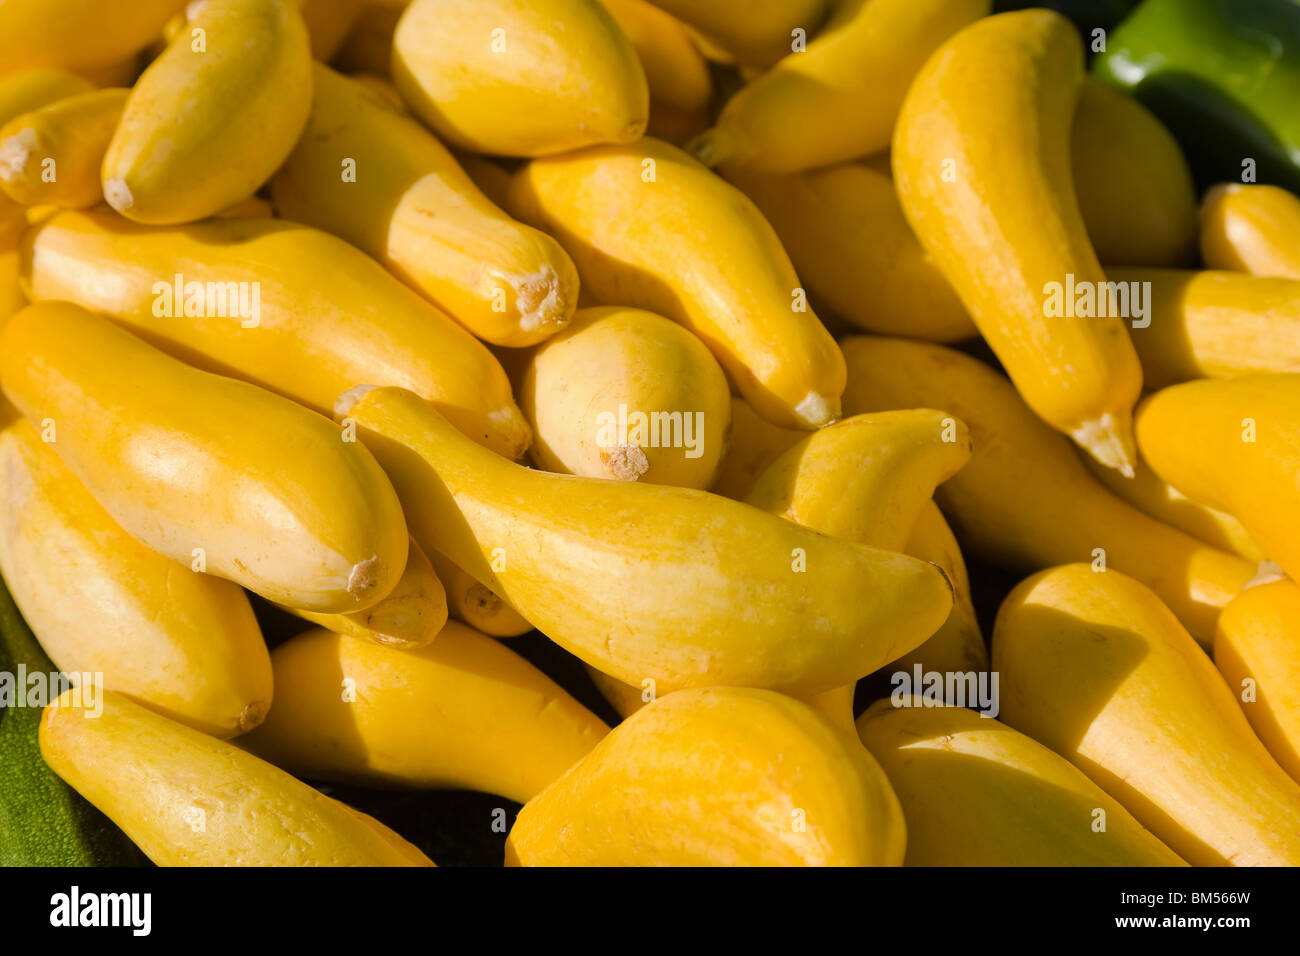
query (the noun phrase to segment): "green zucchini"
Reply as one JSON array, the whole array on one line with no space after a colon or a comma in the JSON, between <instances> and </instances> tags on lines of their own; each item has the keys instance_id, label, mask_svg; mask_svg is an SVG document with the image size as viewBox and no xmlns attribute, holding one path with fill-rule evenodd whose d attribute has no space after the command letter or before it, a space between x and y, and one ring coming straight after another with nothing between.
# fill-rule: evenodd
<instances>
[{"instance_id":1,"label":"green zucchini","mask_svg":"<svg viewBox=\"0 0 1300 956\"><path fill-rule=\"evenodd\" d=\"M38 729L42 713L41 707L0 706L0 867L25 866L84 866L143 865L145 857L116 826L58 777L45 764L38 745ZM0 583L0 676L12 686L20 673L52 675L58 673L26 625L7 590Z\"/></svg>"}]
</instances>

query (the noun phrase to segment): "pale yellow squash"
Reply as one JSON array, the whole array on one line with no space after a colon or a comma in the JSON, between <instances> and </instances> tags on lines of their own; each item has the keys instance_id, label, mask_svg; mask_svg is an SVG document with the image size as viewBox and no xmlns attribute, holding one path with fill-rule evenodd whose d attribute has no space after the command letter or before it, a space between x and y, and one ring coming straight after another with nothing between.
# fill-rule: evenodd
<instances>
[{"instance_id":1,"label":"pale yellow squash","mask_svg":"<svg viewBox=\"0 0 1300 956\"><path fill-rule=\"evenodd\" d=\"M160 348L211 371L235 375L329 414L337 394L360 383L403 386L428 398L467 435L512 459L523 453L530 440L529 427L514 402L504 370L483 345L352 246L325 233L296 224L268 219L224 219L179 229L138 226L108 212L62 213L27 232L22 258L25 286L33 300L67 300L110 316Z\"/></svg>"},{"instance_id":2,"label":"pale yellow squash","mask_svg":"<svg viewBox=\"0 0 1300 956\"><path fill-rule=\"evenodd\" d=\"M733 396L731 400L731 428L724 457L720 465L718 475L711 489L715 493L736 500L743 500L759 476L783 453L806 436L808 432L798 429L788 429L772 424L757 414L749 404L739 397Z\"/></svg>"},{"instance_id":3,"label":"pale yellow squash","mask_svg":"<svg viewBox=\"0 0 1300 956\"><path fill-rule=\"evenodd\" d=\"M724 374L715 359L694 335L664 317L642 310L610 307L580 310L569 328L533 351L526 364L518 400L535 436L530 455L538 466L552 472L708 489L717 473L731 419L731 398Z\"/></svg>"},{"instance_id":4,"label":"pale yellow squash","mask_svg":"<svg viewBox=\"0 0 1300 956\"><path fill-rule=\"evenodd\" d=\"M386 476L370 453L324 417L254 386L190 368L108 322L66 302L31 305L8 320L0 337L0 385L8 399L38 428L54 450L118 524L149 547L182 564L232 580L278 603L324 612L357 611L376 604L396 586L405 564L408 543L401 507Z\"/></svg>"},{"instance_id":5,"label":"pale yellow squash","mask_svg":"<svg viewBox=\"0 0 1300 956\"><path fill-rule=\"evenodd\" d=\"M858 719L857 729L863 743L882 766L900 800L908 831L905 866L1086 867L1186 866L1183 861L1078 769L1049 749L995 719L961 707L943 706L912 695L899 707L890 699L879 700Z\"/></svg>"},{"instance_id":6,"label":"pale yellow squash","mask_svg":"<svg viewBox=\"0 0 1300 956\"><path fill-rule=\"evenodd\" d=\"M600 0L635 49L644 70L651 102L651 123L656 107L688 113L708 107L712 96L712 82L706 61L692 42L689 33L680 21L646 0Z\"/></svg>"},{"instance_id":7,"label":"pale yellow squash","mask_svg":"<svg viewBox=\"0 0 1300 956\"><path fill-rule=\"evenodd\" d=\"M305 125L312 98L311 57L308 34L295 0L206 0L188 30L183 30L136 81L102 164L103 195L115 210L134 221L157 224L186 223L204 218L254 193L286 158Z\"/></svg>"},{"instance_id":8,"label":"pale yellow squash","mask_svg":"<svg viewBox=\"0 0 1300 956\"><path fill-rule=\"evenodd\" d=\"M374 819L324 795L253 755L148 711L120 693L104 692L102 715L89 720L92 710L74 704L69 690L45 710L40 727L40 747L45 760L56 773L117 824L152 861L161 866L431 866L431 861L413 845Z\"/></svg>"},{"instance_id":9,"label":"pale yellow squash","mask_svg":"<svg viewBox=\"0 0 1300 956\"><path fill-rule=\"evenodd\" d=\"M687 686L764 686L807 695L848 683L921 643L941 625L951 606L950 588L940 569L906 557L827 537L743 504L698 490L547 474L507 462L459 435L429 404L408 391L389 388L357 391L341 398L336 414L374 451L397 486L413 534L426 550L438 550L501 596L546 635L591 665L631 684L654 678L660 693Z\"/></svg>"},{"instance_id":10,"label":"pale yellow squash","mask_svg":"<svg viewBox=\"0 0 1300 956\"><path fill-rule=\"evenodd\" d=\"M1300 578L1300 374L1273 374L1191 382L1166 388L1144 400L1138 411L1138 437L1144 457L1162 479L1195 500L1235 515L1268 557L1294 578Z\"/></svg>"},{"instance_id":11,"label":"pale yellow squash","mask_svg":"<svg viewBox=\"0 0 1300 956\"><path fill-rule=\"evenodd\" d=\"M14 118L0 127L0 187L13 200L24 205L51 205L66 208L79 208L95 205L103 200L100 178L100 166L123 109L129 90L111 88L62 99Z\"/></svg>"},{"instance_id":12,"label":"pale yellow squash","mask_svg":"<svg viewBox=\"0 0 1300 956\"><path fill-rule=\"evenodd\" d=\"M436 550L430 550L427 555L446 591L449 615L476 630L497 638L515 637L533 631L533 626L499 596Z\"/></svg>"},{"instance_id":13,"label":"pale yellow squash","mask_svg":"<svg viewBox=\"0 0 1300 956\"><path fill-rule=\"evenodd\" d=\"M734 0L653 0L654 4L690 26L695 33L697 44L711 59L753 66L769 66L791 52L798 33L806 41L823 25L833 4L832 0L748 0L741 11Z\"/></svg>"},{"instance_id":14,"label":"pale yellow squash","mask_svg":"<svg viewBox=\"0 0 1300 956\"><path fill-rule=\"evenodd\" d=\"M1203 201L1200 214L1200 247L1207 268L1243 271L1259 276L1300 280L1300 198L1288 190L1274 186L1259 184L1224 184L1209 190Z\"/></svg>"},{"instance_id":15,"label":"pale yellow squash","mask_svg":"<svg viewBox=\"0 0 1300 956\"><path fill-rule=\"evenodd\" d=\"M743 396L763 417L786 427L816 428L838 417L844 375L843 360L833 339L802 300L802 289L778 237L755 206L745 196L677 148L650 138L631 145L600 147L531 162L517 173L511 187L515 214L555 234L577 263L585 288L601 303L644 308L681 322L709 346Z\"/></svg>"},{"instance_id":16,"label":"pale yellow squash","mask_svg":"<svg viewBox=\"0 0 1300 956\"><path fill-rule=\"evenodd\" d=\"M771 691L736 688L683 690L657 699L621 723L589 754L521 810L506 842L506 864L529 866L730 865L751 866L894 866L902 863L906 836L898 801L878 764L857 742L806 705Z\"/></svg>"},{"instance_id":17,"label":"pale yellow squash","mask_svg":"<svg viewBox=\"0 0 1300 956\"><path fill-rule=\"evenodd\" d=\"M162 30L169 17L185 6L185 0L6 0L0 6L0 74L35 67L59 67L76 71L91 70L115 64L146 48Z\"/></svg>"},{"instance_id":18,"label":"pale yellow squash","mask_svg":"<svg viewBox=\"0 0 1300 956\"><path fill-rule=\"evenodd\" d=\"M479 190L450 153L415 120L392 109L384 99L357 83L317 63L314 69L314 100L305 133L271 182L271 193L278 215L336 234L385 264L393 273L459 321L472 333L495 344L517 347L536 344L565 326L577 305L578 279L574 265L554 238L509 218Z\"/></svg>"},{"instance_id":19,"label":"pale yellow squash","mask_svg":"<svg viewBox=\"0 0 1300 956\"><path fill-rule=\"evenodd\" d=\"M1070 760L1176 853L1195 866L1300 865L1300 790L1258 741L1215 667L1157 596L1137 581L1116 571L1097 573L1084 563L1045 570L1021 583L1003 602L994 632L992 665L1001 675L1002 719Z\"/></svg>"},{"instance_id":20,"label":"pale yellow squash","mask_svg":"<svg viewBox=\"0 0 1300 956\"><path fill-rule=\"evenodd\" d=\"M844 406L849 415L921 406L943 408L968 425L974 449L970 462L936 491L937 500L963 544L985 560L1025 571L1076 561L1099 561L1133 575L1155 590L1199 640L1209 644L1219 611L1255 573L1255 564L1215 548L1151 518L1117 498L1091 477L1073 447L1032 414L1007 380L977 359L941 346L895 339L853 337L842 342L851 372Z\"/></svg>"},{"instance_id":21,"label":"pale yellow squash","mask_svg":"<svg viewBox=\"0 0 1300 956\"><path fill-rule=\"evenodd\" d=\"M710 166L726 163L770 173L787 173L831 165L888 149L898 113L910 84L933 51L947 38L990 12L992 0L841 0L833 5L829 18L803 50L792 51L726 101L714 127L687 147ZM749 10L735 17L747 19Z\"/></svg>"},{"instance_id":22,"label":"pale yellow squash","mask_svg":"<svg viewBox=\"0 0 1300 956\"><path fill-rule=\"evenodd\" d=\"M1046 422L1068 435L1105 465L1129 474L1135 463L1130 412L1141 391L1141 369L1121 315L1078 315L1069 287L1094 290L1093 312L1112 312L1109 301L1095 301L1106 280L1086 232L1073 186L1070 164L1071 121L1083 76L1083 50L1073 24L1048 10L1027 10L986 17L953 36L929 59L911 87L899 117L891 154L895 181L904 211L923 247L934 257L1028 405ZM1053 307L1052 289L1059 290L1060 310Z\"/></svg>"},{"instance_id":23,"label":"pale yellow squash","mask_svg":"<svg viewBox=\"0 0 1300 956\"><path fill-rule=\"evenodd\" d=\"M1238 272L1149 269L1110 269L1107 275L1116 282L1143 283L1150 313L1150 326L1133 330L1131 338L1140 358L1147 387L1154 389L1195 378L1227 378L1269 372L1300 373L1300 280L1260 277Z\"/></svg>"},{"instance_id":24,"label":"pale yellow squash","mask_svg":"<svg viewBox=\"0 0 1300 956\"><path fill-rule=\"evenodd\" d=\"M392 78L413 112L447 143L477 152L516 156L537 156L563 152L598 143L625 143L637 139L646 127L649 98L646 77L635 48L599 0L414 0L402 15L393 36Z\"/></svg>"},{"instance_id":25,"label":"pale yellow squash","mask_svg":"<svg viewBox=\"0 0 1300 956\"><path fill-rule=\"evenodd\" d=\"M262 720L272 700L271 666L263 638L244 592L232 583L196 572L143 546L117 525L26 420L22 419L0 398L0 418L8 418L0 432L0 574L31 629L56 666L68 675L100 675L104 688L125 692L151 708L213 736L228 737L248 731Z\"/></svg>"},{"instance_id":26,"label":"pale yellow squash","mask_svg":"<svg viewBox=\"0 0 1300 956\"><path fill-rule=\"evenodd\" d=\"M427 648L405 651L351 640L326 630L306 631L276 648L272 655L279 696L266 722L240 745L273 763L302 776L374 786L468 789L496 794L521 803L533 798L589 752L609 730L605 724L538 669L499 642L452 621Z\"/></svg>"},{"instance_id":27,"label":"pale yellow squash","mask_svg":"<svg viewBox=\"0 0 1300 956\"><path fill-rule=\"evenodd\" d=\"M1259 738L1291 777L1300 783L1300 587L1293 581L1283 579L1248 588L1228 605L1221 614L1213 645L1214 661Z\"/></svg>"}]
</instances>

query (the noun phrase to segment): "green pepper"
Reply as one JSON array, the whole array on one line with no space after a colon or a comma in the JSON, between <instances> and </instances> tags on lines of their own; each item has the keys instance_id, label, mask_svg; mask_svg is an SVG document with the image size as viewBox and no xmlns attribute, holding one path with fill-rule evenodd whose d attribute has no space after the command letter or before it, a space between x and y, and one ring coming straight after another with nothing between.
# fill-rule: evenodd
<instances>
[{"instance_id":1,"label":"green pepper","mask_svg":"<svg viewBox=\"0 0 1300 956\"><path fill-rule=\"evenodd\" d=\"M1132 93L1157 115L1183 146L1198 184L1203 188L1218 182L1243 181L1243 173L1253 166L1254 179L1300 192L1300 5L1294 0L1146 0L1107 37L1106 50L1091 61L1095 76Z\"/></svg>"}]
</instances>

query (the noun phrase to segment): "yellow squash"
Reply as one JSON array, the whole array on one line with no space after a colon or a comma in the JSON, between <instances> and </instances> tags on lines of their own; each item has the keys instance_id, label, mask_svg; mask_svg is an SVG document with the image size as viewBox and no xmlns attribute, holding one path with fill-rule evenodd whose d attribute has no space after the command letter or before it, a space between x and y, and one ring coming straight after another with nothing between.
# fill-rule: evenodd
<instances>
[{"instance_id":1,"label":"yellow squash","mask_svg":"<svg viewBox=\"0 0 1300 956\"><path fill-rule=\"evenodd\" d=\"M788 450L764 471L746 497L747 503L824 534L889 551L901 551L936 487L959 471L971 456L971 440L964 423L945 412L919 408L853 416L810 434Z\"/></svg>"},{"instance_id":2,"label":"yellow squash","mask_svg":"<svg viewBox=\"0 0 1300 956\"><path fill-rule=\"evenodd\" d=\"M921 664L923 672L962 673L987 671L989 667L988 652L973 604L970 581L960 547L940 509L931 499L921 508L902 553L939 565L954 588L953 608L943 626L923 644L893 662L888 669L911 671L916 664Z\"/></svg>"},{"instance_id":3,"label":"yellow squash","mask_svg":"<svg viewBox=\"0 0 1300 956\"><path fill-rule=\"evenodd\" d=\"M483 345L349 244L327 234L300 225L266 219L213 221L180 229L136 226L109 212L59 214L28 233L22 250L26 287L33 300L67 300L108 315L164 350L209 370L240 377L328 414L339 393L361 383L405 386L431 400L465 433L513 460L529 444L529 428L514 403L504 370Z\"/></svg>"},{"instance_id":4,"label":"yellow squash","mask_svg":"<svg viewBox=\"0 0 1300 956\"><path fill-rule=\"evenodd\" d=\"M40 748L50 768L111 819L158 866L429 866L433 864L414 846L376 820L326 796L255 756L150 712L119 693L104 692L102 715L90 720L91 712L74 704L69 690L44 711L40 729Z\"/></svg>"},{"instance_id":5,"label":"yellow squash","mask_svg":"<svg viewBox=\"0 0 1300 956\"><path fill-rule=\"evenodd\" d=\"M594 750L521 810L506 843L506 865L542 866L719 865L892 866L902 863L906 836L898 801L880 767L861 746L806 705L769 691L735 688L685 690L659 698L618 725Z\"/></svg>"},{"instance_id":6,"label":"yellow squash","mask_svg":"<svg viewBox=\"0 0 1300 956\"><path fill-rule=\"evenodd\" d=\"M162 30L169 17L185 5L185 0L5 0L0 6L0 74L35 67L60 67L78 71L110 66L146 48Z\"/></svg>"},{"instance_id":7,"label":"yellow squash","mask_svg":"<svg viewBox=\"0 0 1300 956\"><path fill-rule=\"evenodd\" d=\"M511 219L482 194L449 153L426 129L365 87L317 63L314 69L314 100L306 131L270 185L278 215L334 233L384 263L393 273L482 338L499 345L526 347L546 338L566 325L576 306L578 277L571 260L553 238Z\"/></svg>"},{"instance_id":8,"label":"yellow squash","mask_svg":"<svg viewBox=\"0 0 1300 956\"><path fill-rule=\"evenodd\" d=\"M37 639L58 668L69 675L102 675L102 686L125 693L172 718L220 738L234 736L259 724L271 703L271 661L245 593L232 583L195 572L141 545L114 522L27 421L13 415L0 432L0 572ZM13 413L0 399L0 418Z\"/></svg>"},{"instance_id":9,"label":"yellow squash","mask_svg":"<svg viewBox=\"0 0 1300 956\"><path fill-rule=\"evenodd\" d=\"M713 128L687 147L710 166L729 162L768 173L786 173L826 166L887 150L898 113L911 82L933 51L947 38L990 12L991 0L841 0L833 6L829 19L802 51L788 52L773 68L756 78L727 101Z\"/></svg>"},{"instance_id":10,"label":"yellow squash","mask_svg":"<svg viewBox=\"0 0 1300 956\"><path fill-rule=\"evenodd\" d=\"M1300 782L1300 587L1292 580L1277 580L1246 589L1224 609L1213 641L1214 661L1261 741L1290 776Z\"/></svg>"},{"instance_id":11,"label":"yellow squash","mask_svg":"<svg viewBox=\"0 0 1300 956\"><path fill-rule=\"evenodd\" d=\"M135 83L102 165L103 192L111 207L137 222L168 224L189 222L207 217L255 192L287 157L306 122L311 102L311 53L307 31L294 0L206 0L190 28L181 32Z\"/></svg>"},{"instance_id":12,"label":"yellow squash","mask_svg":"<svg viewBox=\"0 0 1300 956\"><path fill-rule=\"evenodd\" d=\"M1260 277L1230 271L1195 271L1152 269L1111 269L1108 274L1114 281L1149 284L1150 325L1132 330L1132 340L1140 358L1147 387L1154 389L1195 378L1228 378L1266 372L1300 373L1300 280Z\"/></svg>"},{"instance_id":13,"label":"yellow squash","mask_svg":"<svg viewBox=\"0 0 1300 956\"><path fill-rule=\"evenodd\" d=\"M1235 515L1266 554L1294 579L1300 579L1300 374L1272 374L1220 380L1202 380L1169 387L1147 398L1138 409L1138 436L1144 457L1161 478L1195 500Z\"/></svg>"},{"instance_id":14,"label":"yellow squash","mask_svg":"<svg viewBox=\"0 0 1300 956\"><path fill-rule=\"evenodd\" d=\"M751 202L682 151L651 138L632 145L595 148L526 164L511 183L515 213L556 235L578 265L585 287L599 302L644 308L681 322L708 344L743 396L763 417L786 427L816 428L838 417L844 372L843 359L833 339L804 303L798 278L774 231Z\"/></svg>"},{"instance_id":15,"label":"yellow squash","mask_svg":"<svg viewBox=\"0 0 1300 956\"><path fill-rule=\"evenodd\" d=\"M367 3L333 61L338 68L347 72L367 72L387 77L390 72L391 58L395 28L405 6L384 6Z\"/></svg>"},{"instance_id":16,"label":"yellow squash","mask_svg":"<svg viewBox=\"0 0 1300 956\"><path fill-rule=\"evenodd\" d=\"M623 718L627 718L649 702L648 688L634 687L607 675L590 665L585 665L585 669L597 689L614 710Z\"/></svg>"},{"instance_id":17,"label":"yellow squash","mask_svg":"<svg viewBox=\"0 0 1300 956\"><path fill-rule=\"evenodd\" d=\"M414 0L403 14L393 35L392 79L415 114L446 142L475 152L516 156L536 156L562 152L599 143L624 143L636 140L645 129L648 113L647 80L635 48L599 0Z\"/></svg>"},{"instance_id":18,"label":"yellow squash","mask_svg":"<svg viewBox=\"0 0 1300 956\"><path fill-rule=\"evenodd\" d=\"M1201 504L1160 479L1139 455L1135 477L1128 478L1099 464L1088 456L1081 456L1081 460L1095 478L1116 496L1150 517L1185 532L1195 538L1221 550L1239 555L1249 561L1262 562L1266 557L1238 519L1224 511Z\"/></svg>"},{"instance_id":19,"label":"yellow squash","mask_svg":"<svg viewBox=\"0 0 1300 956\"><path fill-rule=\"evenodd\" d=\"M278 697L266 722L240 745L274 764L311 779L338 780L362 785L467 789L497 794L522 804L540 792L587 754L608 731L606 725L538 669L497 641L453 621L424 649L405 651L347 639L323 629L297 635L272 653Z\"/></svg>"},{"instance_id":20,"label":"yellow squash","mask_svg":"<svg viewBox=\"0 0 1300 956\"><path fill-rule=\"evenodd\" d=\"M0 128L0 186L11 199L24 205L50 205L68 208L88 207L101 202L100 167L109 142L120 118L129 90L110 88L65 98L14 118Z\"/></svg>"},{"instance_id":21,"label":"yellow squash","mask_svg":"<svg viewBox=\"0 0 1300 956\"><path fill-rule=\"evenodd\" d=\"M1209 644L1218 612L1256 572L1254 564L1214 548L1148 517L1110 493L1089 475L1074 448L1034 416L1006 379L976 359L940 346L902 340L855 337L842 342L851 371L844 407L851 414L924 406L944 408L969 426L974 448L970 463L937 490L937 500L963 543L987 561L1027 571L1079 560L1098 561L1136 576L1160 595L1198 639Z\"/></svg>"},{"instance_id":22,"label":"yellow squash","mask_svg":"<svg viewBox=\"0 0 1300 956\"><path fill-rule=\"evenodd\" d=\"M750 405L741 398L733 396L731 400L731 428L722 462L711 490L715 493L736 500L743 500L759 476L789 448L805 437L808 432L797 429L788 429L772 424L757 414Z\"/></svg>"},{"instance_id":23,"label":"yellow squash","mask_svg":"<svg viewBox=\"0 0 1300 956\"><path fill-rule=\"evenodd\" d=\"M449 613L458 620L476 630L494 637L503 638L515 637L533 631L533 626L499 596L437 551L429 551L428 557L445 588Z\"/></svg>"},{"instance_id":24,"label":"yellow squash","mask_svg":"<svg viewBox=\"0 0 1300 956\"><path fill-rule=\"evenodd\" d=\"M147 546L189 567L232 580L274 601L314 611L357 611L375 604L394 588L405 565L408 539L400 505L386 476L369 452L320 415L254 386L194 369L165 355L105 320L64 302L31 305L10 319L0 335L0 385L11 402L50 439L51 446L116 522Z\"/></svg>"},{"instance_id":25,"label":"yellow squash","mask_svg":"<svg viewBox=\"0 0 1300 956\"><path fill-rule=\"evenodd\" d=\"M731 400L725 376L715 359L693 334L667 319L644 310L612 307L581 310L570 327L532 352L525 369L519 399L535 437L530 453L538 466L552 472L708 489L715 477L730 426Z\"/></svg>"},{"instance_id":26,"label":"yellow squash","mask_svg":"<svg viewBox=\"0 0 1300 956\"><path fill-rule=\"evenodd\" d=\"M1188 164L1173 136L1138 99L1088 76L1080 87L1071 136L1073 181L1086 231L1102 265L1170 267L1189 265L1195 259L1197 236L1196 194Z\"/></svg>"},{"instance_id":27,"label":"yellow squash","mask_svg":"<svg viewBox=\"0 0 1300 956\"><path fill-rule=\"evenodd\" d=\"M1288 190L1274 186L1258 184L1225 184L1209 190L1203 201L1200 216L1200 246L1203 260L1208 268L1242 271L1261 276L1300 280L1300 198Z\"/></svg>"},{"instance_id":28,"label":"yellow squash","mask_svg":"<svg viewBox=\"0 0 1300 956\"><path fill-rule=\"evenodd\" d=\"M738 10L735 0L653 0L654 4L690 26L695 32L700 46L711 58L753 66L769 66L792 51L798 30L806 41L823 25L834 0L749 0Z\"/></svg>"},{"instance_id":29,"label":"yellow squash","mask_svg":"<svg viewBox=\"0 0 1300 956\"><path fill-rule=\"evenodd\" d=\"M365 610L343 614L326 614L287 607L283 609L303 619L343 635L397 648L417 648L429 644L447 623L448 612L447 594L429 559L415 542L411 540L402 576L393 589L383 600Z\"/></svg>"},{"instance_id":30,"label":"yellow squash","mask_svg":"<svg viewBox=\"0 0 1300 956\"><path fill-rule=\"evenodd\" d=\"M1128 473L1135 462L1130 415L1141 388L1141 370L1122 318L1106 293L1106 278L1089 241L1073 187L1070 164L1071 120L1083 74L1082 48L1072 23L1047 10L1026 10L988 17L954 35L931 57L908 92L893 140L892 165L902 206L923 247L934 257L1028 405L1049 424L1065 433L1106 466ZM1085 290L1093 290L1089 308Z\"/></svg>"},{"instance_id":31,"label":"yellow squash","mask_svg":"<svg viewBox=\"0 0 1300 956\"><path fill-rule=\"evenodd\" d=\"M81 77L61 69L41 68L0 75L0 124L4 124L16 117L61 99L90 92L94 88L91 83ZM16 245L19 237L27 223L26 210L9 198L7 194L0 193L0 252L6 251Z\"/></svg>"},{"instance_id":32,"label":"yellow squash","mask_svg":"<svg viewBox=\"0 0 1300 956\"><path fill-rule=\"evenodd\" d=\"M808 695L852 681L922 642L941 625L951 607L951 591L941 571L919 561L821 535L742 504L692 489L547 474L512 464L460 436L431 406L410 392L388 388L357 391L340 399L338 413L376 454L397 486L414 536L426 550L438 550L505 599L553 641L612 676L635 685L651 677L662 693L685 686L765 686Z\"/></svg>"},{"instance_id":33,"label":"yellow squash","mask_svg":"<svg viewBox=\"0 0 1300 956\"><path fill-rule=\"evenodd\" d=\"M1045 570L1021 583L1003 602L993 638L994 669L1001 673L1002 719L1070 760L1174 851L1194 866L1300 865L1300 790L1258 741L1215 666L1158 598L1138 581L1116 571L1097 573L1084 563Z\"/></svg>"},{"instance_id":34,"label":"yellow squash","mask_svg":"<svg viewBox=\"0 0 1300 956\"><path fill-rule=\"evenodd\" d=\"M907 827L906 866L1077 867L1186 866L1183 861L1078 769L1051 750L1002 723L965 708L945 706L912 695L899 708L889 699L880 700L860 717L856 726L863 744L882 766L900 800Z\"/></svg>"},{"instance_id":35,"label":"yellow squash","mask_svg":"<svg viewBox=\"0 0 1300 956\"><path fill-rule=\"evenodd\" d=\"M8 251L0 251L0 329L7 319L27 304L20 282L18 253L15 249Z\"/></svg>"},{"instance_id":36,"label":"yellow squash","mask_svg":"<svg viewBox=\"0 0 1300 956\"><path fill-rule=\"evenodd\" d=\"M712 82L706 61L693 43L687 30L680 21L646 0L599 0L633 45L644 70L651 102L651 123L657 106L676 112L689 113L708 107L712 96Z\"/></svg>"},{"instance_id":37,"label":"yellow squash","mask_svg":"<svg viewBox=\"0 0 1300 956\"><path fill-rule=\"evenodd\" d=\"M755 172L740 166L724 165L720 171L752 200L776 230L801 279L830 313L865 331L950 343L975 338L979 333L955 292L931 257L921 247L906 220L889 176L862 163L852 163L785 175Z\"/></svg>"},{"instance_id":38,"label":"yellow squash","mask_svg":"<svg viewBox=\"0 0 1300 956\"><path fill-rule=\"evenodd\" d=\"M322 63L329 62L338 52L348 37L366 5L366 0L297 0L309 37L313 57Z\"/></svg>"}]
</instances>

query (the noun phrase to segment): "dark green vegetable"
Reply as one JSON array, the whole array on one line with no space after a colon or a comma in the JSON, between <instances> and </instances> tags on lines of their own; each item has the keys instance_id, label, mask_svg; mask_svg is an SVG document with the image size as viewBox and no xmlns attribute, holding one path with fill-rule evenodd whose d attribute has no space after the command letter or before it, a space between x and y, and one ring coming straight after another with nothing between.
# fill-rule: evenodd
<instances>
[{"instance_id":1,"label":"dark green vegetable","mask_svg":"<svg viewBox=\"0 0 1300 956\"><path fill-rule=\"evenodd\" d=\"M1092 69L1098 78L1131 92L1160 118L1182 145L1201 188L1220 182L1240 182L1253 159L1255 181L1279 185L1300 193L1300 5L1293 0L1145 0L1108 37L1106 51L1093 58Z\"/></svg>"},{"instance_id":2,"label":"dark green vegetable","mask_svg":"<svg viewBox=\"0 0 1300 956\"><path fill-rule=\"evenodd\" d=\"M43 761L38 742L38 729L43 709L39 707L0 706L0 866L84 866L139 865L147 862L141 853L115 825L60 779ZM57 672L24 622L7 590L0 584L0 673L15 681L21 667L26 674L53 674Z\"/></svg>"}]
</instances>

